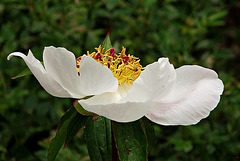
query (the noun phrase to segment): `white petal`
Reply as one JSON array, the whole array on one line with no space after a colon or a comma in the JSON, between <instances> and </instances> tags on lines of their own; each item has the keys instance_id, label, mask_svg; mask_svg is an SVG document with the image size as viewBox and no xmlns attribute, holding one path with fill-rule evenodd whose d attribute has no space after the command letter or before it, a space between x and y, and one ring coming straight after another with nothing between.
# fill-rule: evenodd
<instances>
[{"instance_id":1,"label":"white petal","mask_svg":"<svg viewBox=\"0 0 240 161\"><path fill-rule=\"evenodd\" d=\"M118 122L129 122L137 120L144 116L148 111L149 107L151 106L151 102L134 102L118 103L114 103L103 105L92 105L88 104L84 101L82 101L80 100L79 102L85 110L95 113L99 115Z\"/></svg>"},{"instance_id":2,"label":"white petal","mask_svg":"<svg viewBox=\"0 0 240 161\"><path fill-rule=\"evenodd\" d=\"M83 94L79 86L80 80L76 66L76 62L75 55L71 52L67 50L64 48L56 48L52 46L48 47L45 47L43 54L43 59L45 68L47 72L50 75L66 90L70 93L77 98L81 98L88 95Z\"/></svg>"},{"instance_id":3,"label":"white petal","mask_svg":"<svg viewBox=\"0 0 240 161\"><path fill-rule=\"evenodd\" d=\"M176 83L174 87L171 92L167 96L157 100L150 111L146 116L151 120L159 124L166 125L189 125L198 123L202 119L207 117L212 110L216 107L220 100L220 96L223 91L223 85L222 80L218 79L218 75L212 70L198 66L192 66L183 66L177 69L177 78Z\"/></svg>"},{"instance_id":4,"label":"white petal","mask_svg":"<svg viewBox=\"0 0 240 161\"><path fill-rule=\"evenodd\" d=\"M17 52L11 53L8 57L7 59L9 60L14 56L18 56L22 58L23 58L27 65L41 85L48 93L54 96L59 97L72 97L67 91L63 89L61 85L46 72L40 61L35 58L30 50L27 56L21 53Z\"/></svg>"},{"instance_id":5,"label":"white petal","mask_svg":"<svg viewBox=\"0 0 240 161\"><path fill-rule=\"evenodd\" d=\"M86 95L96 95L101 94L107 92L116 92L118 88L118 81L113 75L110 69L109 70L107 66L102 65L96 61L92 58L88 56L84 55L81 60L80 67L80 76L81 80L79 84L81 91Z\"/></svg>"},{"instance_id":6,"label":"white petal","mask_svg":"<svg viewBox=\"0 0 240 161\"><path fill-rule=\"evenodd\" d=\"M128 100L132 100L144 102L148 100L152 100L158 98L160 98L167 94L171 89L173 85L175 82L176 76L176 72L172 64L170 64L168 58L160 58L158 61L146 66L145 70L143 70L139 77L134 81L132 89L130 90L128 96L124 99Z\"/></svg>"},{"instance_id":7,"label":"white petal","mask_svg":"<svg viewBox=\"0 0 240 161\"><path fill-rule=\"evenodd\" d=\"M64 48L56 48L51 46L45 48L43 58L45 67L47 72L51 74L60 84L74 96L79 96L76 98L82 98L83 96L96 95L101 94L107 92L113 92L117 91L118 83L117 79L113 75L111 71L105 66L102 65L89 56L84 55L81 60L80 67L80 77L78 74L76 66L76 59L73 53L69 51Z\"/></svg>"},{"instance_id":8,"label":"white petal","mask_svg":"<svg viewBox=\"0 0 240 161\"><path fill-rule=\"evenodd\" d=\"M124 85L119 87L117 92L112 92L106 93L99 95L97 95L89 99L85 100L79 100L79 102L85 110L92 112L118 122L127 122L134 121L142 117L147 113L149 108L151 107L151 103L149 102L143 102L145 103L139 102L128 102L120 103L119 100L127 95L127 92L131 86L132 85Z\"/></svg>"}]
</instances>

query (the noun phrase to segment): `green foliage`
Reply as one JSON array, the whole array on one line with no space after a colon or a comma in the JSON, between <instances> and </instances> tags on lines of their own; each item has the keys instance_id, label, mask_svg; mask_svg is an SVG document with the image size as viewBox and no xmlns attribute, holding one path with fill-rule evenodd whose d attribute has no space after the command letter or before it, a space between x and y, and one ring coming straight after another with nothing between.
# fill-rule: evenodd
<instances>
[{"instance_id":1,"label":"green foliage","mask_svg":"<svg viewBox=\"0 0 240 161\"><path fill-rule=\"evenodd\" d=\"M110 120L103 117L98 118L96 121L93 121L90 116L87 121L86 127L84 130L84 134L86 141L87 147L89 152L90 158L93 161L110 161L111 159L111 149L112 151L111 144L112 141L111 136L111 122Z\"/></svg>"},{"instance_id":2,"label":"green foliage","mask_svg":"<svg viewBox=\"0 0 240 161\"><path fill-rule=\"evenodd\" d=\"M62 117L59 123L58 128L58 132L57 130L56 135L51 141L51 143L48 150L48 157L47 155L48 161L54 161L60 149L65 142L64 149L67 145L73 138L76 134L86 123L87 117L84 116L80 114L76 111L74 107L71 107Z\"/></svg>"},{"instance_id":3,"label":"green foliage","mask_svg":"<svg viewBox=\"0 0 240 161\"><path fill-rule=\"evenodd\" d=\"M121 123L113 122L112 124L114 136L116 143L116 145L120 160L129 161L133 161L137 160L146 161L148 160L147 157L148 156L147 151L147 139L143 129L140 121L139 120L134 122L128 123Z\"/></svg>"},{"instance_id":4,"label":"green foliage","mask_svg":"<svg viewBox=\"0 0 240 161\"><path fill-rule=\"evenodd\" d=\"M14 79L22 77L27 75L31 75L32 73L29 68L27 68L24 70L16 76L14 77L11 78Z\"/></svg>"},{"instance_id":5,"label":"green foliage","mask_svg":"<svg viewBox=\"0 0 240 161\"><path fill-rule=\"evenodd\" d=\"M233 160L240 155L239 129L240 123L240 112L239 108L240 100L239 65L240 45L239 2L233 0L227 1L216 0L200 1L166 0L159 1L153 0L132 0L128 1L120 0L98 0L80 1L64 0L60 2L56 0L0 0L0 118L0 160L46 160L47 150L51 139L56 132L58 120L72 104L73 100L55 98L44 91L37 81L32 75L12 80L10 79L26 69L26 65L21 59L13 58L9 62L5 59L11 52L18 51L25 53L30 49L38 59L42 60L43 47L51 45L64 47L73 52L77 57L83 54L88 50L92 51L101 44L107 32L110 30L112 45L119 52L122 46L127 47L127 53L132 54L141 58L141 64L145 66L163 56L168 58L177 67L186 64L196 64L211 68L218 72L225 85L225 89L219 105L208 117L195 126L173 126L169 127L154 125L155 133L154 145L149 156L149 160L157 161L194 160L220 161ZM89 160L86 146L81 129L64 150L60 150L59 155L55 160Z\"/></svg>"},{"instance_id":6,"label":"green foliage","mask_svg":"<svg viewBox=\"0 0 240 161\"><path fill-rule=\"evenodd\" d=\"M54 161L58 153L58 152L64 143L67 135L68 127L69 124L75 116L76 116L77 112L74 108L70 108L70 110L64 115L60 121L59 125L58 130L55 137L51 140L51 143L49 148L48 157L48 161Z\"/></svg>"},{"instance_id":7,"label":"green foliage","mask_svg":"<svg viewBox=\"0 0 240 161\"><path fill-rule=\"evenodd\" d=\"M64 147L66 147L74 137L79 131L86 123L88 117L86 117L78 113L75 116L68 125L66 136Z\"/></svg>"},{"instance_id":8,"label":"green foliage","mask_svg":"<svg viewBox=\"0 0 240 161\"><path fill-rule=\"evenodd\" d=\"M154 146L154 138L155 140L154 128L151 121L144 117L144 118L141 119L141 124L143 129L146 136L147 142L147 147L148 155L149 155L151 151Z\"/></svg>"}]
</instances>

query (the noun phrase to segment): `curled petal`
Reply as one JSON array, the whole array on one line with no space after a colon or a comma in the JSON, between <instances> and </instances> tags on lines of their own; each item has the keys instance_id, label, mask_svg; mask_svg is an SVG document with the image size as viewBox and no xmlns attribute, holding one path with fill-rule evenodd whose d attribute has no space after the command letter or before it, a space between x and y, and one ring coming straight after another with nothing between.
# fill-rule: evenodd
<instances>
[{"instance_id":1,"label":"curled petal","mask_svg":"<svg viewBox=\"0 0 240 161\"><path fill-rule=\"evenodd\" d=\"M159 124L166 125L189 125L198 123L201 119L206 118L209 114L218 104L224 87L222 81L218 77L217 73L212 70L198 66L192 65L194 66L187 65L181 67L176 70L177 74L177 78L176 83L169 94L164 97L160 99L155 100L152 107L149 112L146 116L151 120Z\"/></svg>"},{"instance_id":2,"label":"curled petal","mask_svg":"<svg viewBox=\"0 0 240 161\"><path fill-rule=\"evenodd\" d=\"M117 90L118 85L118 81L113 75L111 71L106 67L97 62L93 59L87 56L83 56L80 65L80 77L78 73L76 66L76 60L74 54L64 48L56 48L52 46L48 47L45 47L43 54L43 58L45 69L43 66L33 55L30 50L28 56L21 53L13 53L8 56L8 60L13 56L17 56L22 57L32 72L46 91L51 94L58 97L63 97L82 98L86 96L92 95L96 95L101 94L107 92L113 92Z\"/></svg>"},{"instance_id":3,"label":"curled petal","mask_svg":"<svg viewBox=\"0 0 240 161\"><path fill-rule=\"evenodd\" d=\"M52 76L47 73L40 61L35 58L30 50L27 56L21 53L17 52L11 53L8 57L7 59L9 60L14 56L18 56L22 58L24 58L23 59L33 74L39 82L44 89L50 94L57 97L72 97L71 94L62 87Z\"/></svg>"}]
</instances>

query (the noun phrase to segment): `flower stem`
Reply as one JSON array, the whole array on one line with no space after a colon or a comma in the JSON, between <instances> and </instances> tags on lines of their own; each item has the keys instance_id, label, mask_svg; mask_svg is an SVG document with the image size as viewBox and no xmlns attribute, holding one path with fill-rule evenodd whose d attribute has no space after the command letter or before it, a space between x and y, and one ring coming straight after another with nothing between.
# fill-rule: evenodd
<instances>
[{"instance_id":1,"label":"flower stem","mask_svg":"<svg viewBox=\"0 0 240 161\"><path fill-rule=\"evenodd\" d=\"M115 143L113 128L111 130L112 146L112 155L111 153L112 157L112 161L118 161L118 155L116 145L116 141ZM112 126L112 122L111 120L111 124Z\"/></svg>"}]
</instances>

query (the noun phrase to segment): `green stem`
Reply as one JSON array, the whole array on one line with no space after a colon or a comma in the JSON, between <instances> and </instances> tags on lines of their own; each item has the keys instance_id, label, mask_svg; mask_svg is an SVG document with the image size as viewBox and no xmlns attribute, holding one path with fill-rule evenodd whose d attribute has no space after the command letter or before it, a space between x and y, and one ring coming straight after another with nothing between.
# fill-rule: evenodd
<instances>
[{"instance_id":1,"label":"green stem","mask_svg":"<svg viewBox=\"0 0 240 161\"><path fill-rule=\"evenodd\" d=\"M114 136L113 127L111 130L112 145L112 161L118 161L118 155L116 145L115 138L114 140L115 137ZM111 120L111 124L112 126L112 122Z\"/></svg>"}]
</instances>

